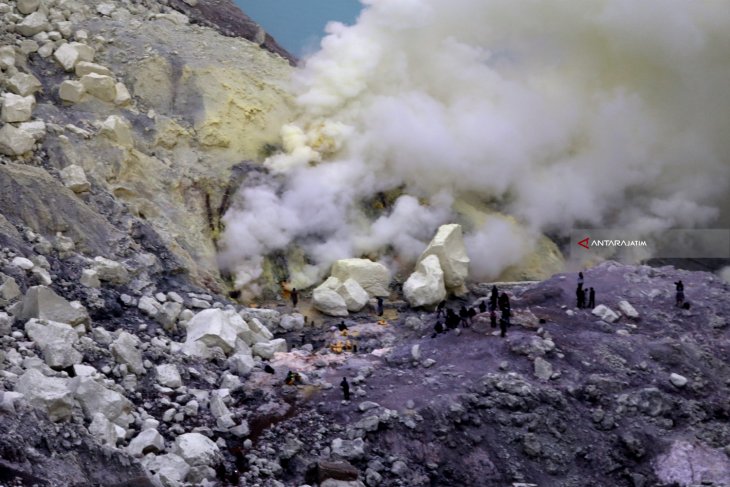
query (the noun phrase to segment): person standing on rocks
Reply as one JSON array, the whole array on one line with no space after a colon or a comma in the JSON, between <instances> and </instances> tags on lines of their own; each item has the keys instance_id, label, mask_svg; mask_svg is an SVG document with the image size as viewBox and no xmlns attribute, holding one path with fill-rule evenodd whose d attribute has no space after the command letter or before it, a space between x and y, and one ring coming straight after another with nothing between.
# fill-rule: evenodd
<instances>
[{"instance_id":1,"label":"person standing on rocks","mask_svg":"<svg viewBox=\"0 0 730 487\"><path fill-rule=\"evenodd\" d=\"M576 296L577 302L576 306L579 310L580 309L584 308L585 304L585 296L582 289L581 284L579 284L576 290Z\"/></svg>"},{"instance_id":2,"label":"person standing on rocks","mask_svg":"<svg viewBox=\"0 0 730 487\"><path fill-rule=\"evenodd\" d=\"M577 283L578 285L578 289L580 289L582 290L584 282L584 277L582 272L579 272L578 277Z\"/></svg>"},{"instance_id":3,"label":"person standing on rocks","mask_svg":"<svg viewBox=\"0 0 730 487\"><path fill-rule=\"evenodd\" d=\"M440 318L436 323L434 327L434 333L432 336L432 338L436 337L439 334L444 332L444 328L442 324Z\"/></svg>"},{"instance_id":4,"label":"person standing on rocks","mask_svg":"<svg viewBox=\"0 0 730 487\"><path fill-rule=\"evenodd\" d=\"M595 291L593 287L590 287L589 292L589 296L588 307L592 309L595 308Z\"/></svg>"},{"instance_id":5,"label":"person standing on rocks","mask_svg":"<svg viewBox=\"0 0 730 487\"><path fill-rule=\"evenodd\" d=\"M439 318L443 316L445 316L445 311L446 301L442 300L438 305L437 308L437 312L436 317Z\"/></svg>"},{"instance_id":6,"label":"person standing on rocks","mask_svg":"<svg viewBox=\"0 0 730 487\"><path fill-rule=\"evenodd\" d=\"M377 298L377 316L382 316L384 311L383 298L379 296Z\"/></svg>"},{"instance_id":7,"label":"person standing on rocks","mask_svg":"<svg viewBox=\"0 0 730 487\"><path fill-rule=\"evenodd\" d=\"M485 299L479 302L479 311L480 313L484 313L487 311L487 307Z\"/></svg>"},{"instance_id":8,"label":"person standing on rocks","mask_svg":"<svg viewBox=\"0 0 730 487\"><path fill-rule=\"evenodd\" d=\"M496 310L499 293L496 285L493 285L492 290L491 288L490 303L490 309L492 310Z\"/></svg>"},{"instance_id":9,"label":"person standing on rocks","mask_svg":"<svg viewBox=\"0 0 730 487\"><path fill-rule=\"evenodd\" d=\"M463 328L467 328L469 324L469 316L467 308L463 305L462 305L459 312L459 316Z\"/></svg>"},{"instance_id":10,"label":"person standing on rocks","mask_svg":"<svg viewBox=\"0 0 730 487\"><path fill-rule=\"evenodd\" d=\"M350 398L350 387L346 377L343 377L340 386L343 392L344 400L349 402Z\"/></svg>"},{"instance_id":11,"label":"person standing on rocks","mask_svg":"<svg viewBox=\"0 0 730 487\"><path fill-rule=\"evenodd\" d=\"M445 321L446 327L448 329L453 329L457 328L460 320L458 315L451 309L447 309Z\"/></svg>"},{"instance_id":12,"label":"person standing on rocks","mask_svg":"<svg viewBox=\"0 0 730 487\"><path fill-rule=\"evenodd\" d=\"M496 312L493 308L491 311L490 309L490 320L491 328L497 328L497 319Z\"/></svg>"},{"instance_id":13,"label":"person standing on rocks","mask_svg":"<svg viewBox=\"0 0 730 487\"><path fill-rule=\"evenodd\" d=\"M290 296L293 308L297 308L296 307L298 303L298 292L296 288L293 288Z\"/></svg>"},{"instance_id":14,"label":"person standing on rocks","mask_svg":"<svg viewBox=\"0 0 730 487\"><path fill-rule=\"evenodd\" d=\"M510 301L508 296L506 292L502 292L502 293L499 297L499 307L503 315L507 315L508 319L511 314L511 310Z\"/></svg>"},{"instance_id":15,"label":"person standing on rocks","mask_svg":"<svg viewBox=\"0 0 730 487\"><path fill-rule=\"evenodd\" d=\"M507 329L507 328L509 324L508 318L507 318L503 315L500 319L499 323L500 331L500 335L502 338L506 337Z\"/></svg>"}]
</instances>

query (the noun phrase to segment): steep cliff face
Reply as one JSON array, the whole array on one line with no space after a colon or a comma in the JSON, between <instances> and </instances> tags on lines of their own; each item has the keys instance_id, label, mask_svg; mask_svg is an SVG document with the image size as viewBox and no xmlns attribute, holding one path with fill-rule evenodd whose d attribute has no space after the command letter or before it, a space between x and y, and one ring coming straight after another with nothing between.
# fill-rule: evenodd
<instances>
[{"instance_id":1,"label":"steep cliff face","mask_svg":"<svg viewBox=\"0 0 730 487\"><path fill-rule=\"evenodd\" d=\"M1 38L5 61L3 90L16 96L18 75L37 80L37 86L22 94L34 98L30 115L3 119L13 146L4 151L0 223L7 246L20 241L13 235L12 225L26 225L47 238L61 232L98 256L114 253L114 243L139 222L150 225L193 279L215 287L220 278L216 261L216 241L220 214L227 204L232 168L245 161L260 161L269 146L277 143L280 126L292 118L292 103L286 88L294 60L230 2L198 2L193 6L185 4L49 1L38 4L29 15L14 9L4 15L10 20ZM81 167L89 185L75 185L75 192L63 186L73 186L63 175L71 165ZM24 207L14 207L16 195L21 195ZM30 31L26 24L37 23Z\"/></svg>"}]
</instances>

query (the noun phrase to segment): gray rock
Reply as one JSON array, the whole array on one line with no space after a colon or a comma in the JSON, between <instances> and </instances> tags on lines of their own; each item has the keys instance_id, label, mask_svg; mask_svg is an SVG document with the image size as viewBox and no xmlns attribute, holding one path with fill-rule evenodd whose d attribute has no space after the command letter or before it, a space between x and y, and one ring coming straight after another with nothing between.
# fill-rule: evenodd
<instances>
[{"instance_id":1,"label":"gray rock","mask_svg":"<svg viewBox=\"0 0 730 487\"><path fill-rule=\"evenodd\" d=\"M114 357L118 363L127 365L133 373L140 375L145 373L141 352L138 348L140 343L137 337L126 332L122 332L116 340L111 344L111 350Z\"/></svg>"},{"instance_id":2,"label":"gray rock","mask_svg":"<svg viewBox=\"0 0 730 487\"><path fill-rule=\"evenodd\" d=\"M130 455L138 458L150 453L158 453L164 451L165 445L164 439L156 429L146 429L138 434L134 439L132 439L127 447L127 451Z\"/></svg>"},{"instance_id":3,"label":"gray rock","mask_svg":"<svg viewBox=\"0 0 730 487\"><path fill-rule=\"evenodd\" d=\"M534 361L534 370L535 376L543 380L549 380L553 374L553 370L552 365L541 357L537 357Z\"/></svg>"},{"instance_id":4,"label":"gray rock","mask_svg":"<svg viewBox=\"0 0 730 487\"><path fill-rule=\"evenodd\" d=\"M36 369L30 369L21 376L18 380L15 387L16 392L23 394L24 398L32 405L45 411L51 421L58 421L70 418L74 404L72 392L69 388L67 379L50 377L44 376L41 372Z\"/></svg>"},{"instance_id":5,"label":"gray rock","mask_svg":"<svg viewBox=\"0 0 730 487\"><path fill-rule=\"evenodd\" d=\"M34 286L29 289L24 296L22 310L17 319L24 320L28 320L34 318L64 323L74 326L80 324L89 322L89 315L83 307L78 307L74 306L62 297L57 295L53 290L45 286Z\"/></svg>"}]
</instances>

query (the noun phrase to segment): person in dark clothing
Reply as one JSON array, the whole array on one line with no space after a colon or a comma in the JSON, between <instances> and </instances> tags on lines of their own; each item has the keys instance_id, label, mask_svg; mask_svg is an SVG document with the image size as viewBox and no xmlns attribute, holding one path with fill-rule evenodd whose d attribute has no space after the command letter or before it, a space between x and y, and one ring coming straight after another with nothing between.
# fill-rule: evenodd
<instances>
[{"instance_id":1,"label":"person in dark clothing","mask_svg":"<svg viewBox=\"0 0 730 487\"><path fill-rule=\"evenodd\" d=\"M589 290L590 289L586 288L584 289L583 290L584 297L583 299L584 307L588 308L589 294Z\"/></svg>"},{"instance_id":2,"label":"person in dark clothing","mask_svg":"<svg viewBox=\"0 0 730 487\"><path fill-rule=\"evenodd\" d=\"M578 284L578 288L581 289L583 288L584 281L584 277L582 272L579 272L577 283Z\"/></svg>"},{"instance_id":3,"label":"person in dark clothing","mask_svg":"<svg viewBox=\"0 0 730 487\"><path fill-rule=\"evenodd\" d=\"M492 288L491 290L490 301L490 309L492 310L496 310L497 306L498 296L498 290L495 284Z\"/></svg>"},{"instance_id":4,"label":"person in dark clothing","mask_svg":"<svg viewBox=\"0 0 730 487\"><path fill-rule=\"evenodd\" d=\"M477 314L476 308L472 307L468 309L468 316L470 325L473 324L473 319Z\"/></svg>"},{"instance_id":5,"label":"person in dark clothing","mask_svg":"<svg viewBox=\"0 0 730 487\"><path fill-rule=\"evenodd\" d=\"M460 320L459 316L451 309L447 309L446 314L445 323L447 329L453 329L457 328Z\"/></svg>"},{"instance_id":6,"label":"person in dark clothing","mask_svg":"<svg viewBox=\"0 0 730 487\"><path fill-rule=\"evenodd\" d=\"M509 317L511 314L510 302L509 298L505 292L501 292L503 293L499 296L499 308L503 315L505 314Z\"/></svg>"},{"instance_id":7,"label":"person in dark clothing","mask_svg":"<svg viewBox=\"0 0 730 487\"><path fill-rule=\"evenodd\" d=\"M437 313L436 317L439 318L443 316L445 316L445 314L444 310L447 302L442 300L438 305L437 308Z\"/></svg>"},{"instance_id":8,"label":"person in dark clothing","mask_svg":"<svg viewBox=\"0 0 730 487\"><path fill-rule=\"evenodd\" d=\"M350 400L350 387L348 382L347 381L346 377L343 377L342 382L341 380L340 386L343 392L345 402Z\"/></svg>"},{"instance_id":9,"label":"person in dark clothing","mask_svg":"<svg viewBox=\"0 0 730 487\"><path fill-rule=\"evenodd\" d=\"M676 291L682 291L684 290L684 286L682 281L680 280L677 282L675 282Z\"/></svg>"},{"instance_id":10,"label":"person in dark clothing","mask_svg":"<svg viewBox=\"0 0 730 487\"><path fill-rule=\"evenodd\" d=\"M595 308L595 291L593 287L590 287L589 292L589 296L588 307L592 309Z\"/></svg>"},{"instance_id":11,"label":"person in dark clothing","mask_svg":"<svg viewBox=\"0 0 730 487\"><path fill-rule=\"evenodd\" d=\"M491 310L490 313L490 321L492 329L497 327L497 319L496 312L495 310Z\"/></svg>"},{"instance_id":12,"label":"person in dark clothing","mask_svg":"<svg viewBox=\"0 0 730 487\"><path fill-rule=\"evenodd\" d=\"M383 308L383 298L381 297L377 297L377 315L382 317L384 309Z\"/></svg>"},{"instance_id":13,"label":"person in dark clothing","mask_svg":"<svg viewBox=\"0 0 730 487\"><path fill-rule=\"evenodd\" d=\"M348 329L347 325L344 322L344 320L337 325L338 329L340 332L344 331Z\"/></svg>"},{"instance_id":14,"label":"person in dark clothing","mask_svg":"<svg viewBox=\"0 0 730 487\"><path fill-rule=\"evenodd\" d=\"M507 329L509 323L508 322L508 318L507 320L504 316L500 319L499 323L500 329L500 336L502 337L506 337Z\"/></svg>"},{"instance_id":15,"label":"person in dark clothing","mask_svg":"<svg viewBox=\"0 0 730 487\"><path fill-rule=\"evenodd\" d=\"M434 333L432 336L432 338L436 337L437 335L442 333L444 332L444 328L440 320L437 320L437 321L434 327Z\"/></svg>"},{"instance_id":16,"label":"person in dark clothing","mask_svg":"<svg viewBox=\"0 0 730 487\"><path fill-rule=\"evenodd\" d=\"M459 316L462 326L462 327L467 328L469 324L469 317L467 308L463 305L462 305L459 311Z\"/></svg>"},{"instance_id":17,"label":"person in dark clothing","mask_svg":"<svg viewBox=\"0 0 730 487\"><path fill-rule=\"evenodd\" d=\"M582 289L580 284L576 290L577 306L576 304L577 308L581 309L584 308L585 304L585 296Z\"/></svg>"},{"instance_id":18,"label":"person in dark clothing","mask_svg":"<svg viewBox=\"0 0 730 487\"><path fill-rule=\"evenodd\" d=\"M676 306L680 307L683 306L685 299L684 291L683 290L683 286L682 289L678 289L676 293Z\"/></svg>"},{"instance_id":19,"label":"person in dark clothing","mask_svg":"<svg viewBox=\"0 0 730 487\"><path fill-rule=\"evenodd\" d=\"M485 299L479 302L479 311L480 313L484 313L487 311L487 307Z\"/></svg>"},{"instance_id":20,"label":"person in dark clothing","mask_svg":"<svg viewBox=\"0 0 730 487\"><path fill-rule=\"evenodd\" d=\"M291 295L290 294L292 305L295 309L298 303L298 292L296 288L292 288Z\"/></svg>"}]
</instances>

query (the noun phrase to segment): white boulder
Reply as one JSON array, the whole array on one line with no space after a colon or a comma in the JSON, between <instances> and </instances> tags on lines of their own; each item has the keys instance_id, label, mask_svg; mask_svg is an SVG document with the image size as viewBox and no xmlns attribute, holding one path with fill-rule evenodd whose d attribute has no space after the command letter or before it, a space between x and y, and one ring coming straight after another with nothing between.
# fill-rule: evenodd
<instances>
[{"instance_id":1,"label":"white boulder","mask_svg":"<svg viewBox=\"0 0 730 487\"><path fill-rule=\"evenodd\" d=\"M164 451L165 447L165 441L161 434L155 429L146 429L138 434L134 439L132 439L126 449L129 454L134 457L142 457L149 453L158 453Z\"/></svg>"},{"instance_id":2,"label":"white boulder","mask_svg":"<svg viewBox=\"0 0 730 487\"><path fill-rule=\"evenodd\" d=\"M467 254L463 238L461 225L455 224L447 224L440 227L426 249L419 258L419 262L423 260L430 255L434 255L438 257L440 265L444 275L444 284L447 290L459 293L464 291L467 277L470 260Z\"/></svg>"},{"instance_id":3,"label":"white boulder","mask_svg":"<svg viewBox=\"0 0 730 487\"><path fill-rule=\"evenodd\" d=\"M30 120L36 101L34 95L24 96L18 95L11 93L5 93L3 96L2 111L0 117L5 122L24 122Z\"/></svg>"},{"instance_id":4,"label":"white boulder","mask_svg":"<svg viewBox=\"0 0 730 487\"><path fill-rule=\"evenodd\" d=\"M12 302L22 294L20 288L14 278L7 276L0 275L0 306L6 306Z\"/></svg>"},{"instance_id":5,"label":"white boulder","mask_svg":"<svg viewBox=\"0 0 730 487\"><path fill-rule=\"evenodd\" d=\"M16 7L21 14L26 15L30 14L36 11L40 5L40 0L18 0L16 3Z\"/></svg>"},{"instance_id":6,"label":"white boulder","mask_svg":"<svg viewBox=\"0 0 730 487\"><path fill-rule=\"evenodd\" d=\"M687 385L688 381L689 380L685 377L679 374L675 373L671 373L669 379L672 384L677 388L681 388Z\"/></svg>"},{"instance_id":7,"label":"white boulder","mask_svg":"<svg viewBox=\"0 0 730 487\"><path fill-rule=\"evenodd\" d=\"M265 359L269 359L273 357L275 353L280 352L287 352L287 347L286 340L282 338L278 338L267 342L260 342L253 345L252 350L254 354L260 357Z\"/></svg>"},{"instance_id":8,"label":"white boulder","mask_svg":"<svg viewBox=\"0 0 730 487\"><path fill-rule=\"evenodd\" d=\"M112 423L101 413L94 413L91 423L88 428L89 433L102 445L107 445L112 447L116 446L118 440L117 427Z\"/></svg>"},{"instance_id":9,"label":"white boulder","mask_svg":"<svg viewBox=\"0 0 730 487\"><path fill-rule=\"evenodd\" d=\"M24 97L31 95L38 91L42 88L42 85L38 79L33 75L20 72L17 72L7 80L7 87L11 92Z\"/></svg>"},{"instance_id":10,"label":"white boulder","mask_svg":"<svg viewBox=\"0 0 730 487\"><path fill-rule=\"evenodd\" d=\"M87 418L92 419L96 413L101 414L110 421L120 426L126 426L128 421L127 417L133 406L131 402L119 393L104 386L90 377L75 377L69 381L69 387L77 401L81 406L84 413Z\"/></svg>"},{"instance_id":11,"label":"white boulder","mask_svg":"<svg viewBox=\"0 0 730 487\"><path fill-rule=\"evenodd\" d=\"M639 312L627 301L623 300L618 303L619 309L623 315L633 319L639 319Z\"/></svg>"},{"instance_id":12,"label":"white boulder","mask_svg":"<svg viewBox=\"0 0 730 487\"><path fill-rule=\"evenodd\" d=\"M53 55L54 59L62 66L65 71L72 71L80 59L79 51L75 47L68 43L65 43L56 49Z\"/></svg>"},{"instance_id":13,"label":"white boulder","mask_svg":"<svg viewBox=\"0 0 730 487\"><path fill-rule=\"evenodd\" d=\"M71 103L79 103L82 99L85 92L84 85L80 81L72 80L64 80L59 87L59 98L64 101Z\"/></svg>"},{"instance_id":14,"label":"white boulder","mask_svg":"<svg viewBox=\"0 0 730 487\"><path fill-rule=\"evenodd\" d=\"M340 282L338 278L330 277L313 291L312 300L314 307L318 310L330 316L348 316L348 312L347 305L343 297L338 294L333 288L339 286Z\"/></svg>"},{"instance_id":15,"label":"white boulder","mask_svg":"<svg viewBox=\"0 0 730 487\"><path fill-rule=\"evenodd\" d=\"M601 304L597 306L592 310L592 314L599 317L604 321L611 323L615 322L619 319L619 315L607 306Z\"/></svg>"},{"instance_id":16,"label":"white boulder","mask_svg":"<svg viewBox=\"0 0 730 487\"><path fill-rule=\"evenodd\" d=\"M255 366L255 362L250 352L249 353L237 352L228 359L228 369L240 376L244 377L249 375Z\"/></svg>"},{"instance_id":17,"label":"white boulder","mask_svg":"<svg viewBox=\"0 0 730 487\"><path fill-rule=\"evenodd\" d=\"M353 312L359 311L367 305L369 301L369 295L358 282L351 278L350 278L345 281L340 283L340 284L335 290L345 301L348 311Z\"/></svg>"},{"instance_id":18,"label":"white boulder","mask_svg":"<svg viewBox=\"0 0 730 487\"><path fill-rule=\"evenodd\" d=\"M187 464L194 467L199 466L208 466L213 465L219 462L221 458L220 450L214 442L205 436L199 433L187 433L176 437L173 452L183 458Z\"/></svg>"},{"instance_id":19,"label":"white boulder","mask_svg":"<svg viewBox=\"0 0 730 487\"><path fill-rule=\"evenodd\" d=\"M412 307L429 306L436 304L444 300L446 296L446 291L444 281L444 274L441 268L439 258L435 255L429 255L423 259L417 264L415 272L410 276L403 286L404 297Z\"/></svg>"},{"instance_id":20,"label":"white boulder","mask_svg":"<svg viewBox=\"0 0 730 487\"><path fill-rule=\"evenodd\" d=\"M75 165L69 165L59 172L64 185L75 193L80 193L88 191L90 188L90 184L86 177L85 171L81 166Z\"/></svg>"},{"instance_id":21,"label":"white boulder","mask_svg":"<svg viewBox=\"0 0 730 487\"><path fill-rule=\"evenodd\" d=\"M15 26L15 31L26 37L31 37L43 31L48 29L49 26L47 17L45 13L39 11L35 11L23 19L24 20Z\"/></svg>"},{"instance_id":22,"label":"white boulder","mask_svg":"<svg viewBox=\"0 0 730 487\"><path fill-rule=\"evenodd\" d=\"M98 74L93 72L81 77L80 81L87 93L101 100L109 102L114 102L117 96L116 83L112 77Z\"/></svg>"},{"instance_id":23,"label":"white boulder","mask_svg":"<svg viewBox=\"0 0 730 487\"><path fill-rule=\"evenodd\" d=\"M284 315L280 317L279 324L280 328L286 331L296 331L304 329L305 321L304 316L298 313L294 313L290 315Z\"/></svg>"},{"instance_id":24,"label":"white boulder","mask_svg":"<svg viewBox=\"0 0 730 487\"><path fill-rule=\"evenodd\" d=\"M384 297L389 295L388 289L391 277L388 268L381 264L367 259L343 259L335 262L332 267L331 272L331 276L336 278L343 282L353 278L370 296L379 296Z\"/></svg>"},{"instance_id":25,"label":"white boulder","mask_svg":"<svg viewBox=\"0 0 730 487\"><path fill-rule=\"evenodd\" d=\"M35 143L35 138L29 133L23 129L17 128L10 124L5 124L0 130L0 153L9 156L18 156L31 151Z\"/></svg>"},{"instance_id":26,"label":"white boulder","mask_svg":"<svg viewBox=\"0 0 730 487\"><path fill-rule=\"evenodd\" d=\"M140 341L137 337L126 332L122 332L116 340L112 343L110 347L112 354L118 363L127 365L134 374L139 375L146 373L143 364L142 356L139 349Z\"/></svg>"},{"instance_id":27,"label":"white boulder","mask_svg":"<svg viewBox=\"0 0 730 487\"><path fill-rule=\"evenodd\" d=\"M130 279L128 271L121 263L99 256L94 258L93 268L97 273L98 277L101 281L108 282L114 285L122 285L127 283Z\"/></svg>"},{"instance_id":28,"label":"white boulder","mask_svg":"<svg viewBox=\"0 0 730 487\"><path fill-rule=\"evenodd\" d=\"M21 312L17 318L24 321L33 318L44 320L66 323L72 326L89 322L89 316L86 310L82 307L73 306L72 304L57 294L51 289L45 286L35 286L28 289L24 297Z\"/></svg>"},{"instance_id":29,"label":"white boulder","mask_svg":"<svg viewBox=\"0 0 730 487\"><path fill-rule=\"evenodd\" d=\"M47 413L51 421L57 421L70 418L74 404L73 396L71 391L68 386L68 380L63 378L47 377L36 369L30 369L21 376L18 380L15 387L15 391L23 394L25 399L33 406L43 410Z\"/></svg>"},{"instance_id":30,"label":"white boulder","mask_svg":"<svg viewBox=\"0 0 730 487\"><path fill-rule=\"evenodd\" d=\"M113 76L113 73L107 68L98 64L92 62L84 61L79 61L75 66L75 74L80 77L81 77L87 74L94 73L107 76Z\"/></svg>"},{"instance_id":31,"label":"white boulder","mask_svg":"<svg viewBox=\"0 0 730 487\"><path fill-rule=\"evenodd\" d=\"M98 273L93 269L84 269L81 274L80 283L87 287L94 288L98 288L102 285L98 277Z\"/></svg>"},{"instance_id":32,"label":"white boulder","mask_svg":"<svg viewBox=\"0 0 730 487\"><path fill-rule=\"evenodd\" d=\"M156 366L156 370L157 382L165 387L176 388L181 387L182 383L182 379L177 367L173 364L164 364Z\"/></svg>"},{"instance_id":33,"label":"white boulder","mask_svg":"<svg viewBox=\"0 0 730 487\"><path fill-rule=\"evenodd\" d=\"M244 320L235 311L212 308L200 311L187 322L186 350L191 354L196 348L194 341L209 347L219 347L227 354L234 352L239 346L237 342L242 339L245 345L254 338L254 334Z\"/></svg>"},{"instance_id":34,"label":"white boulder","mask_svg":"<svg viewBox=\"0 0 730 487\"><path fill-rule=\"evenodd\" d=\"M131 127L127 120L117 115L111 115L100 125L100 133L111 140L118 143L123 146L128 147L133 146L133 137Z\"/></svg>"},{"instance_id":35,"label":"white boulder","mask_svg":"<svg viewBox=\"0 0 730 487\"><path fill-rule=\"evenodd\" d=\"M51 321L40 320L33 318L28 321L25 326L26 334L33 340L43 353L44 360L49 367L56 368L64 368L81 363L83 356L72 346L78 341L78 333L68 324Z\"/></svg>"},{"instance_id":36,"label":"white boulder","mask_svg":"<svg viewBox=\"0 0 730 487\"><path fill-rule=\"evenodd\" d=\"M169 453L164 455L145 457L143 463L148 472L155 472L152 477L155 484L165 487L182 487L187 476L190 471L190 465L180 456L173 453Z\"/></svg>"}]
</instances>

